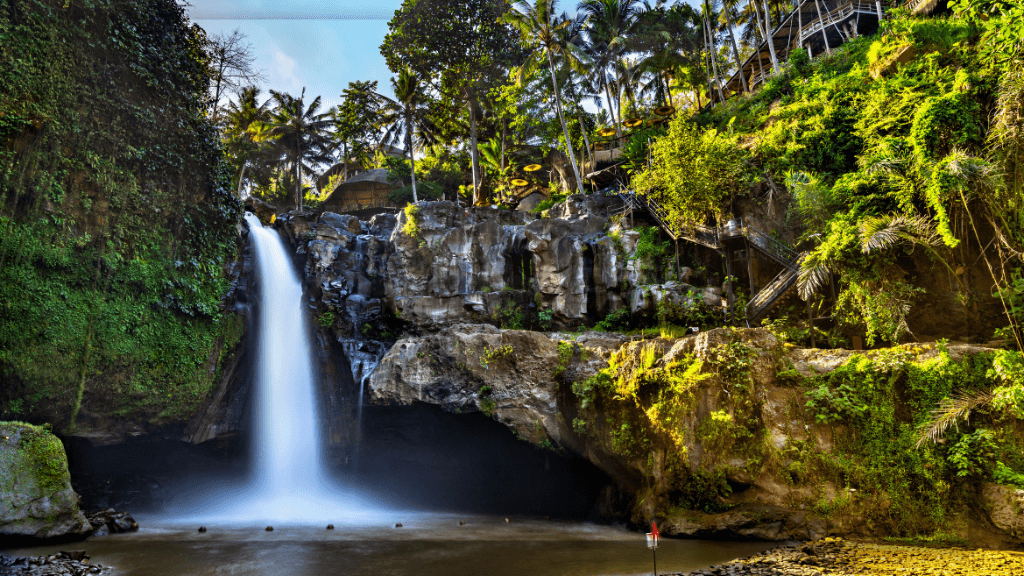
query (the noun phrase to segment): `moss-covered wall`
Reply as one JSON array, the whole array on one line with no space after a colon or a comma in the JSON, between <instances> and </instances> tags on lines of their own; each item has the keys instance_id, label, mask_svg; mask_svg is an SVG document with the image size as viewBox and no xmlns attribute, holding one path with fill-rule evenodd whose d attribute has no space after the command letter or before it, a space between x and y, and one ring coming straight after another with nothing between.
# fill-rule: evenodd
<instances>
[{"instance_id":1,"label":"moss-covered wall","mask_svg":"<svg viewBox=\"0 0 1024 576\"><path fill-rule=\"evenodd\" d=\"M0 381L0 417L52 423L62 432L86 433L106 417L159 425L188 419L202 401L241 331L239 319L221 310L235 253L240 204L232 195L215 127L207 117L207 72L202 29L188 24L181 6L172 0L13 0L0 4Z\"/></svg>"},{"instance_id":2,"label":"moss-covered wall","mask_svg":"<svg viewBox=\"0 0 1024 576\"><path fill-rule=\"evenodd\" d=\"M980 518L980 491L988 482L1024 489L1024 429L1007 397L1021 385L1001 377L1000 358L1005 352L965 345L924 344L862 352L793 348L765 330L717 329L699 336L675 340L643 340L627 343L610 357L608 367L588 377L562 366L577 402L561 409L590 449L615 454L644 477L631 506L635 522L668 516L670 529L700 533L699 523L723 523L720 514L757 507L769 526L779 511L803 511L839 532L897 536L955 537ZM794 531L782 537L809 537L813 533Z\"/></svg>"}]
</instances>

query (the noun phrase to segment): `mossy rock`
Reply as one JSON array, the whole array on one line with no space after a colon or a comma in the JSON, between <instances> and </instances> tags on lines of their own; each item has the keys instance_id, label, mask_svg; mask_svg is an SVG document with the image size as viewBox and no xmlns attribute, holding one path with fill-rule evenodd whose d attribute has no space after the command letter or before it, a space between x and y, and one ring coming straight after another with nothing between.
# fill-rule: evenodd
<instances>
[{"instance_id":1,"label":"mossy rock","mask_svg":"<svg viewBox=\"0 0 1024 576\"><path fill-rule=\"evenodd\" d=\"M42 538L85 536L91 532L91 526L79 508L79 497L71 487L66 455L62 443L46 428L18 422L0 422L0 535Z\"/></svg>"}]
</instances>

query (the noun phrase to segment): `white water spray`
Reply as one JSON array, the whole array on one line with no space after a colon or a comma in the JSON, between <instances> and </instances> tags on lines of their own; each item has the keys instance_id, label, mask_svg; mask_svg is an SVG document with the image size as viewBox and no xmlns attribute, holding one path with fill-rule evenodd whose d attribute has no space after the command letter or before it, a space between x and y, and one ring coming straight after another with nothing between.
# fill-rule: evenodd
<instances>
[{"instance_id":1,"label":"white water spray","mask_svg":"<svg viewBox=\"0 0 1024 576\"><path fill-rule=\"evenodd\" d=\"M260 276L261 294L259 349L256 377L257 398L253 456L255 460L256 480L255 492L264 500L263 506L271 515L279 516L305 501L313 499L324 490L327 479L323 464L312 368L310 339L303 303L302 285L289 259L279 235L275 231L264 229L255 216L247 215L255 250L256 266Z\"/></svg>"},{"instance_id":2,"label":"white water spray","mask_svg":"<svg viewBox=\"0 0 1024 576\"><path fill-rule=\"evenodd\" d=\"M310 332L303 304L302 284L276 231L264 229L256 216L247 214L261 291L257 360L254 387L256 394L253 451L254 478L247 486L219 489L213 494L194 494L190 506L204 518L238 521L270 521L290 523L329 522L363 522L380 511L371 499L349 487L340 486L331 476L325 462L317 407Z\"/></svg>"}]
</instances>

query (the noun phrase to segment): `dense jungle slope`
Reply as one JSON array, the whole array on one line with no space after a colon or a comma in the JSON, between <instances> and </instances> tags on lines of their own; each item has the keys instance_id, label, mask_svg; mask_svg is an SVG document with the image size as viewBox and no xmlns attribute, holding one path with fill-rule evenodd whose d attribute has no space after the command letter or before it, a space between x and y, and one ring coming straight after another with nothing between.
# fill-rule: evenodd
<instances>
[{"instance_id":1,"label":"dense jungle slope","mask_svg":"<svg viewBox=\"0 0 1024 576\"><path fill-rule=\"evenodd\" d=\"M915 17L901 9L891 11L877 35L856 38L811 61L801 48L753 95L741 95L686 120L677 121L652 145L650 166L635 172L634 184L665 207L672 219L693 223L755 215L757 225L807 255L801 263L800 296L831 308L835 289L835 319L851 333L858 332L873 344L942 337L987 341L995 335L1020 342L1021 332L1005 329L1022 318L1021 254L1024 241L1022 102L1024 79L1021 62L1024 13L1019 6L1000 2L952 2L953 13L938 17Z\"/></svg>"},{"instance_id":2,"label":"dense jungle slope","mask_svg":"<svg viewBox=\"0 0 1024 576\"><path fill-rule=\"evenodd\" d=\"M201 29L188 23L181 5L171 0L3 0L0 5L0 316L0 418L52 423L61 432L88 435L93 415L153 425L176 423L193 414L241 332L241 321L220 309L234 257L241 204L232 194L215 127L207 118L207 75Z\"/></svg>"}]
</instances>

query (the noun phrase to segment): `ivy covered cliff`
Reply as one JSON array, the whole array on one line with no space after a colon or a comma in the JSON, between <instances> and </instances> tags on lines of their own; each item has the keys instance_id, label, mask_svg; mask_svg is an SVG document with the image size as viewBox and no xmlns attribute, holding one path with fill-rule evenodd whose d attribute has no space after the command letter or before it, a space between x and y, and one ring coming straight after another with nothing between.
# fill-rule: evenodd
<instances>
[{"instance_id":1,"label":"ivy covered cliff","mask_svg":"<svg viewBox=\"0 0 1024 576\"><path fill-rule=\"evenodd\" d=\"M0 303L0 418L53 423L56 430L83 435L110 418L127 421L141 428L179 423L196 411L242 331L239 319L221 308L235 254L241 203L233 197L216 129L207 117L208 76L202 30L186 21L182 6L172 0L11 0L0 3Z\"/></svg>"}]
</instances>

